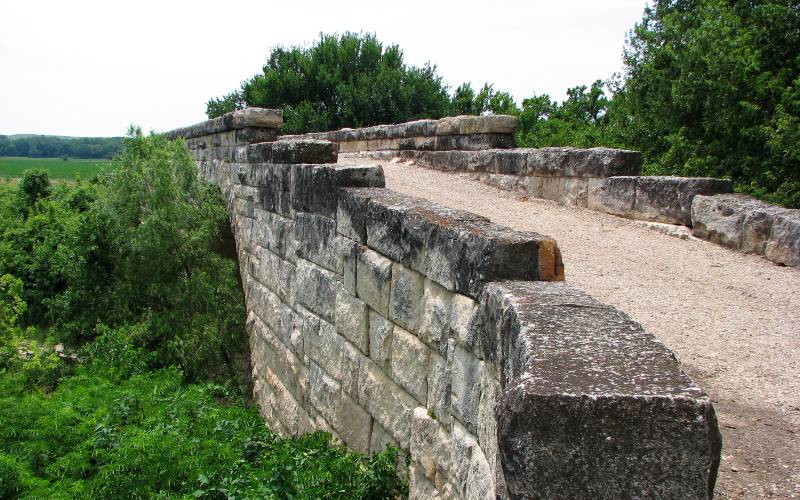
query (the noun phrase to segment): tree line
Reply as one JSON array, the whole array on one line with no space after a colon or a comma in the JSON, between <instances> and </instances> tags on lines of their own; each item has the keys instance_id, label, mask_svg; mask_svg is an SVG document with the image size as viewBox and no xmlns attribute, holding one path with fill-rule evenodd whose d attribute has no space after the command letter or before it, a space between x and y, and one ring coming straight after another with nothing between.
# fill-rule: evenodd
<instances>
[{"instance_id":1,"label":"tree line","mask_svg":"<svg viewBox=\"0 0 800 500\"><path fill-rule=\"evenodd\" d=\"M19 137L0 135L0 156L17 157L50 158L58 158L63 157L87 159L110 159L121 149L123 137L98 138L90 137L64 137L41 135Z\"/></svg>"},{"instance_id":2,"label":"tree line","mask_svg":"<svg viewBox=\"0 0 800 500\"><path fill-rule=\"evenodd\" d=\"M623 52L624 73L568 89L567 99L559 103L543 93L516 103L511 95L487 83L477 91L467 82L450 91L431 63L419 68L404 63L402 50L396 45L385 46L372 34L323 35L309 47L274 48L261 72L243 82L239 89L206 103L209 118L247 106L281 108L284 112L286 134L390 123L460 114L505 113L519 116L517 144L523 147L568 146L588 147L603 146L642 150L646 175L716 176L734 179L736 190L791 207L800 207L800 7L794 0L655 0L629 34Z\"/></svg>"}]
</instances>

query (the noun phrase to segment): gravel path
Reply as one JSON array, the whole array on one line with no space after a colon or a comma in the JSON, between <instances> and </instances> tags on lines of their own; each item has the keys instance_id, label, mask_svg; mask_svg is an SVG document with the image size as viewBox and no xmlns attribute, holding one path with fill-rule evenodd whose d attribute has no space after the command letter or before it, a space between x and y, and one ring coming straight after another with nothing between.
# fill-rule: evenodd
<instances>
[{"instance_id":1,"label":"gravel path","mask_svg":"<svg viewBox=\"0 0 800 500\"><path fill-rule=\"evenodd\" d=\"M780 267L758 257L743 255L697 239L684 240L656 232L641 223L583 209L569 208L544 200L526 199L488 186L461 174L440 172L398 163L383 162L388 188L475 213L512 228L535 231L555 238L561 248L568 282L574 283L598 298L625 311L664 341L675 353L684 369L713 399L723 435L723 457L717 484L717 498L800 497L800 445L797 434L800 424L800 269Z\"/></svg>"}]
</instances>

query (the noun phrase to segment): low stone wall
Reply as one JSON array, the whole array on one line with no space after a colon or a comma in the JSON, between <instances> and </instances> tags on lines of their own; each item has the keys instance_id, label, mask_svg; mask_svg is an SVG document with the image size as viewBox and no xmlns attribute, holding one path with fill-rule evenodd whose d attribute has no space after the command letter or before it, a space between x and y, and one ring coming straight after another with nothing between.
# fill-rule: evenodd
<instances>
[{"instance_id":1,"label":"low stone wall","mask_svg":"<svg viewBox=\"0 0 800 500\"><path fill-rule=\"evenodd\" d=\"M730 194L714 196L696 196L693 201L691 211L693 225L692 232L696 236L733 249L764 256L771 261L790 266L800 266L800 210L787 209L756 200L747 196Z\"/></svg>"},{"instance_id":2,"label":"low stone wall","mask_svg":"<svg viewBox=\"0 0 800 500\"><path fill-rule=\"evenodd\" d=\"M297 136L283 136L282 139L307 139L326 140L338 143L341 152L396 150L480 150L492 148L513 148L513 133L517 123L517 117L502 115L490 116L463 116L449 117L437 120L421 120L393 125L384 125L355 129L344 129L327 132L313 133Z\"/></svg>"},{"instance_id":3,"label":"low stone wall","mask_svg":"<svg viewBox=\"0 0 800 500\"><path fill-rule=\"evenodd\" d=\"M600 303L565 282L558 246L551 238L501 227L482 217L385 190L381 167L336 165L336 144L314 140L214 146L211 137L197 137L191 148L203 178L220 184L230 211L245 292L256 400L271 428L285 436L326 429L353 449L371 454L392 443L409 454L411 498L668 497L711 497L719 461L720 437L711 401L680 369L671 351L624 314Z\"/></svg>"},{"instance_id":4,"label":"low stone wall","mask_svg":"<svg viewBox=\"0 0 800 500\"><path fill-rule=\"evenodd\" d=\"M508 150L460 151L401 151L398 156L403 160L412 161L417 165L443 170L469 173L485 183L527 196L547 199L574 206L588 207L589 185L611 176L628 175L638 175L641 171L641 156L640 152L600 148L585 149L569 148L547 148L537 149L518 148Z\"/></svg>"},{"instance_id":5,"label":"low stone wall","mask_svg":"<svg viewBox=\"0 0 800 500\"><path fill-rule=\"evenodd\" d=\"M696 195L710 195L733 192L733 183L729 180L713 178L694 178L667 176L617 176L595 181L589 186L588 208L598 211L633 219L692 226L692 201Z\"/></svg>"}]
</instances>

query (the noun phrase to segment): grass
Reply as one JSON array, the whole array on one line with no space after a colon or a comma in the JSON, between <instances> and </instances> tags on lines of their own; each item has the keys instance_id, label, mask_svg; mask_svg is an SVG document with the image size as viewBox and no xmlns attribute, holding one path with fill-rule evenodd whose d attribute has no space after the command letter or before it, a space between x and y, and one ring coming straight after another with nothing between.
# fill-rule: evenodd
<instances>
[{"instance_id":1,"label":"grass","mask_svg":"<svg viewBox=\"0 0 800 500\"><path fill-rule=\"evenodd\" d=\"M51 179L71 180L78 176L83 179L87 179L105 169L110 168L111 160L83 159L69 159L65 161L60 158L33 158L11 157L0 157L0 177L11 178L19 178L27 170L35 168L45 169Z\"/></svg>"}]
</instances>

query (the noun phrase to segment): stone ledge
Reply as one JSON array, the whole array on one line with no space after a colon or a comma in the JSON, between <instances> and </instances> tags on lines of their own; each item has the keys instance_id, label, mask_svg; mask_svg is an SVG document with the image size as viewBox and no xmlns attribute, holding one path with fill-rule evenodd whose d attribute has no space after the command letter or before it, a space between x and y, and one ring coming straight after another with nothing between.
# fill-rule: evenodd
<instances>
[{"instance_id":1,"label":"stone ledge","mask_svg":"<svg viewBox=\"0 0 800 500\"><path fill-rule=\"evenodd\" d=\"M590 181L588 193L588 208L599 211L634 219L692 226L691 212L692 202L696 195L709 195L733 192L733 183L729 180L713 178L695 178L668 176L617 176Z\"/></svg>"},{"instance_id":2,"label":"stone ledge","mask_svg":"<svg viewBox=\"0 0 800 500\"><path fill-rule=\"evenodd\" d=\"M712 495L720 456L721 440L711 400L681 371L675 357L663 344L620 311L599 302L573 286L561 283L487 283L481 300L486 339L495 339L502 387L496 410L499 446L509 493L516 498L535 498L547 496L621 498L640 495L679 498L706 498Z\"/></svg>"},{"instance_id":3,"label":"stone ledge","mask_svg":"<svg viewBox=\"0 0 800 500\"><path fill-rule=\"evenodd\" d=\"M282 110L259 108L246 108L246 109L230 112L220 117L212 119L189 126L176 129L163 133L167 139L175 139L179 137L186 139L223 132L251 127L274 129L280 129L283 125L283 117Z\"/></svg>"},{"instance_id":4,"label":"stone ledge","mask_svg":"<svg viewBox=\"0 0 800 500\"><path fill-rule=\"evenodd\" d=\"M440 206L428 201L382 189L348 189L340 190L337 217L340 225L348 228L348 237L353 237L389 258L427 276L449 290L476 298L485 282L503 279L541 280L564 280L564 272L560 252L554 240L535 233L515 231L473 214Z\"/></svg>"},{"instance_id":5,"label":"stone ledge","mask_svg":"<svg viewBox=\"0 0 800 500\"><path fill-rule=\"evenodd\" d=\"M790 266L800 266L800 210L784 208L766 203L744 195L724 194L713 196L695 196L691 207L692 231L694 236L747 253L762 255L773 262Z\"/></svg>"},{"instance_id":6,"label":"stone ledge","mask_svg":"<svg viewBox=\"0 0 800 500\"><path fill-rule=\"evenodd\" d=\"M526 148L504 149L489 149L481 151L401 151L398 156L404 160L410 160L421 166L452 171L484 172L509 175L547 177L576 177L580 178L605 177L624 175L637 175L641 173L641 153L635 151L619 150L607 148L595 148L585 149L563 147L534 149Z\"/></svg>"}]
</instances>

